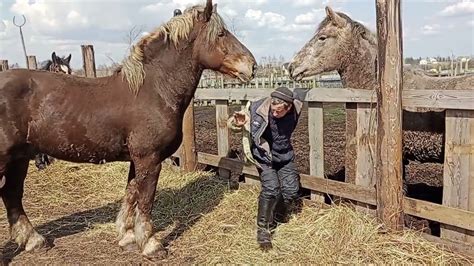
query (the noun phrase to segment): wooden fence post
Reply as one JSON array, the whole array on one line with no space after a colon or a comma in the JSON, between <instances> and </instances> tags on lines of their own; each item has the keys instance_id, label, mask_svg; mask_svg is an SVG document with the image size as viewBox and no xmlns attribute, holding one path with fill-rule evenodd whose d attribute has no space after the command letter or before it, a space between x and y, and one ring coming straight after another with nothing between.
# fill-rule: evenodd
<instances>
[{"instance_id":1,"label":"wooden fence post","mask_svg":"<svg viewBox=\"0 0 474 266\"><path fill-rule=\"evenodd\" d=\"M28 66L27 64L28 69L37 69L37 63L36 56L27 56L27 60Z\"/></svg>"},{"instance_id":2,"label":"wooden fence post","mask_svg":"<svg viewBox=\"0 0 474 266\"><path fill-rule=\"evenodd\" d=\"M346 110L346 136L345 159L345 182L354 184L355 182L356 171L357 143L356 134L358 125L357 124L357 103L349 103L349 102L345 104Z\"/></svg>"},{"instance_id":3,"label":"wooden fence post","mask_svg":"<svg viewBox=\"0 0 474 266\"><path fill-rule=\"evenodd\" d=\"M9 69L8 62L8 60L0 60L0 71L5 71Z\"/></svg>"},{"instance_id":4,"label":"wooden fence post","mask_svg":"<svg viewBox=\"0 0 474 266\"><path fill-rule=\"evenodd\" d=\"M446 110L446 117L445 157L444 166L443 197L443 205L470 211L474 211L474 111ZM474 244L474 235L466 230L446 225L442 225L441 230L441 237L447 239Z\"/></svg>"},{"instance_id":5,"label":"wooden fence post","mask_svg":"<svg viewBox=\"0 0 474 266\"><path fill-rule=\"evenodd\" d=\"M324 125L323 120L323 104L319 102L308 102L308 130L310 151L309 153L310 175L325 178L324 167L324 154L323 129ZM311 199L320 202L324 203L324 194L311 191Z\"/></svg>"},{"instance_id":6,"label":"wooden fence post","mask_svg":"<svg viewBox=\"0 0 474 266\"><path fill-rule=\"evenodd\" d=\"M195 140L195 132L194 109L194 100L192 99L190 103L185 112L183 120L183 139L181 147L181 151L180 162L181 168L186 172L190 172L195 171L198 162L197 158L197 154Z\"/></svg>"},{"instance_id":7,"label":"wooden fence post","mask_svg":"<svg viewBox=\"0 0 474 266\"><path fill-rule=\"evenodd\" d=\"M94 50L92 45L81 45L82 54L83 60L83 67L85 75L85 77L96 77L96 72L95 59Z\"/></svg>"},{"instance_id":8,"label":"wooden fence post","mask_svg":"<svg viewBox=\"0 0 474 266\"><path fill-rule=\"evenodd\" d=\"M215 106L216 110L216 121L217 137L218 155L225 158L228 154L230 149L229 134L229 130L227 126L227 121L229 117L229 102L226 100L216 100ZM229 170L220 168L218 170L218 175L222 178L226 179L230 179L231 174Z\"/></svg>"},{"instance_id":9,"label":"wooden fence post","mask_svg":"<svg viewBox=\"0 0 474 266\"><path fill-rule=\"evenodd\" d=\"M377 110L378 125L377 130L376 164L377 182L377 212L378 216L388 229L397 230L403 229L402 176L402 111L403 57L400 0L376 0L378 43L378 78L377 95L378 99Z\"/></svg>"}]
</instances>

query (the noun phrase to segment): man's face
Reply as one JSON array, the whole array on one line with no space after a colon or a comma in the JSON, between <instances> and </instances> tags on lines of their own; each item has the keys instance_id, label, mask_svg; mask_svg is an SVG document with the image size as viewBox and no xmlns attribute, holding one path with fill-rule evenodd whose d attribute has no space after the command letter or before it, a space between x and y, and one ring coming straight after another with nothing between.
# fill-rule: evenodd
<instances>
[{"instance_id":1,"label":"man's face","mask_svg":"<svg viewBox=\"0 0 474 266\"><path fill-rule=\"evenodd\" d=\"M285 116L289 111L291 109L291 105L289 105L286 107L285 108L285 104L271 104L271 114L276 118L281 118Z\"/></svg>"}]
</instances>

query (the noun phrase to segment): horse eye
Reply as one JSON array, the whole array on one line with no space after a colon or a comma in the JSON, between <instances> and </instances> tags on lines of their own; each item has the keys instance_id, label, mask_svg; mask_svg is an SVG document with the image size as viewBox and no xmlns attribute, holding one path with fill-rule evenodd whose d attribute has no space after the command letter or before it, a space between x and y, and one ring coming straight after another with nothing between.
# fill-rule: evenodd
<instances>
[{"instance_id":1,"label":"horse eye","mask_svg":"<svg viewBox=\"0 0 474 266\"><path fill-rule=\"evenodd\" d=\"M225 36L225 32L220 32L218 35L218 37L224 37Z\"/></svg>"},{"instance_id":2,"label":"horse eye","mask_svg":"<svg viewBox=\"0 0 474 266\"><path fill-rule=\"evenodd\" d=\"M323 35L319 37L318 40L321 41L325 41L327 38L327 36Z\"/></svg>"}]
</instances>

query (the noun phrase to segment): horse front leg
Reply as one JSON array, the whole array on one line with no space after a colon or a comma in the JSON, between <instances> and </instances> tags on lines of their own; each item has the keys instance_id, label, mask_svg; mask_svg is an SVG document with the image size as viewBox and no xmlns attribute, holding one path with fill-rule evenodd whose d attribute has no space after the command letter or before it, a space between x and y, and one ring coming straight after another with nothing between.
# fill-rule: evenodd
<instances>
[{"instance_id":1,"label":"horse front leg","mask_svg":"<svg viewBox=\"0 0 474 266\"><path fill-rule=\"evenodd\" d=\"M135 179L135 168L133 160L130 164L128 179L125 195L123 199L122 205L116 220L116 225L119 236L119 246L124 250L128 251L132 251L137 249L135 236L134 231L135 210L136 206L136 194L137 190L136 186L136 182L130 182Z\"/></svg>"},{"instance_id":2,"label":"horse front leg","mask_svg":"<svg viewBox=\"0 0 474 266\"><path fill-rule=\"evenodd\" d=\"M135 170L135 176L129 175L129 181L125 201L128 201L121 208L128 213L125 217L125 227L120 231L125 232L122 238L122 244L130 244L132 240L135 241L144 256L151 258L160 258L164 255L164 251L160 242L155 238L151 216L157 183L161 169L161 161L158 155L151 155L138 158L133 158L133 163ZM134 212L134 220L129 214ZM133 231L131 231L131 226L133 222Z\"/></svg>"}]
</instances>

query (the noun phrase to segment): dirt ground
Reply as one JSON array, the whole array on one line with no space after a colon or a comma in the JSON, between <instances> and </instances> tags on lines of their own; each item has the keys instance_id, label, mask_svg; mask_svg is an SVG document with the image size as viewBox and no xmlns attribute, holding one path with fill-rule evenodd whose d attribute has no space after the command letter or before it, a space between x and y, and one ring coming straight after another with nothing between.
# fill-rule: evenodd
<instances>
[{"instance_id":1,"label":"dirt ground","mask_svg":"<svg viewBox=\"0 0 474 266\"><path fill-rule=\"evenodd\" d=\"M237 190L229 190L228 183L207 172L183 173L166 165L161 174L152 214L153 223L157 231L156 237L161 240L168 254L157 263L184 264L265 264L269 263L300 264L417 264L472 264L469 259L444 251L439 247L419 237L417 232L407 230L402 234L377 233L380 227L373 218L354 212L352 208L331 207L325 210L319 206L304 206L301 212L293 217L288 224L279 225L274 236L275 248L270 252L263 252L258 249L255 239L256 200L259 192L258 186L243 186ZM43 171L38 171L31 162L25 189L24 206L31 221L39 233L45 236L51 245L50 249L33 252L24 252L9 240L8 225L4 206L0 203L0 264L25 265L75 265L79 264L94 265L133 265L154 264L134 251L122 251L118 246L114 221L119 209L124 190L129 163L109 163L104 165L76 164L57 161Z\"/></svg>"}]
</instances>

